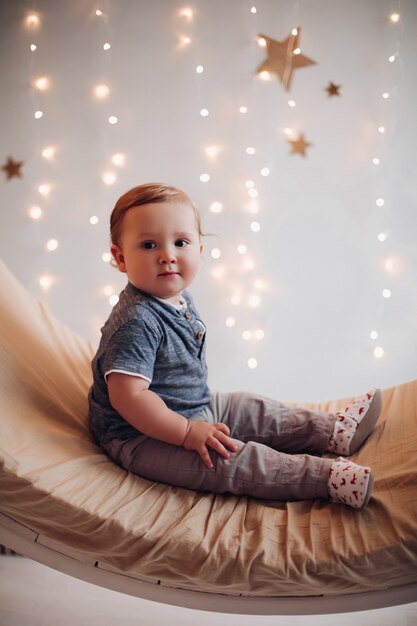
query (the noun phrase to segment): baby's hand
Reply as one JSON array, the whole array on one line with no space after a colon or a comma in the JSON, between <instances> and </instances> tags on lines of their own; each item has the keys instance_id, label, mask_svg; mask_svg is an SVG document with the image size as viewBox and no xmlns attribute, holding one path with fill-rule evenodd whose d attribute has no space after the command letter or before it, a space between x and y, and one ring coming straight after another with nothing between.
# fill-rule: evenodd
<instances>
[{"instance_id":1,"label":"baby's hand","mask_svg":"<svg viewBox=\"0 0 417 626\"><path fill-rule=\"evenodd\" d=\"M208 450L208 446L213 449L225 458L228 458L230 455L226 447L233 451L237 451L237 447L234 441L229 437L230 431L226 425L221 423L209 424L205 422L195 421L189 422L189 430L182 445L185 449L197 451L205 464L211 469L213 466Z\"/></svg>"}]
</instances>

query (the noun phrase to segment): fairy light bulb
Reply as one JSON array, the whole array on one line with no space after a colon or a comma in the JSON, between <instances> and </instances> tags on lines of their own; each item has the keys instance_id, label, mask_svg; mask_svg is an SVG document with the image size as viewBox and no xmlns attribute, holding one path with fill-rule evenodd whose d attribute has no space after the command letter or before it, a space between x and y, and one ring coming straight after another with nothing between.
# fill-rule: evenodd
<instances>
[{"instance_id":1,"label":"fairy light bulb","mask_svg":"<svg viewBox=\"0 0 417 626\"><path fill-rule=\"evenodd\" d=\"M98 216L91 216L89 221L91 225L96 225L99 221L99 220Z\"/></svg>"},{"instance_id":2,"label":"fairy light bulb","mask_svg":"<svg viewBox=\"0 0 417 626\"><path fill-rule=\"evenodd\" d=\"M296 48L293 50L293 54L296 55L297 55L301 54L301 50L300 48Z\"/></svg>"},{"instance_id":3,"label":"fairy light bulb","mask_svg":"<svg viewBox=\"0 0 417 626\"><path fill-rule=\"evenodd\" d=\"M287 127L283 129L283 133L288 136L291 136L293 134L293 130L291 128Z\"/></svg>"},{"instance_id":4,"label":"fairy light bulb","mask_svg":"<svg viewBox=\"0 0 417 626\"><path fill-rule=\"evenodd\" d=\"M252 231L253 232L259 232L261 227L259 226L261 225L257 222L255 221L250 224L250 228Z\"/></svg>"},{"instance_id":5,"label":"fairy light bulb","mask_svg":"<svg viewBox=\"0 0 417 626\"><path fill-rule=\"evenodd\" d=\"M258 197L258 191L254 188L252 188L248 190L248 194L251 198L255 198Z\"/></svg>"},{"instance_id":6,"label":"fairy light bulb","mask_svg":"<svg viewBox=\"0 0 417 626\"><path fill-rule=\"evenodd\" d=\"M200 181L204 183L208 182L210 179L210 175L208 173L204 173L200 175Z\"/></svg>"},{"instance_id":7,"label":"fairy light bulb","mask_svg":"<svg viewBox=\"0 0 417 626\"><path fill-rule=\"evenodd\" d=\"M110 262L112 257L111 253L107 252L106 252L102 254L102 261L106 263L108 263Z\"/></svg>"},{"instance_id":8,"label":"fairy light bulb","mask_svg":"<svg viewBox=\"0 0 417 626\"><path fill-rule=\"evenodd\" d=\"M251 331L247 330L244 330L242 334L242 338L246 341L252 339L252 335Z\"/></svg>"},{"instance_id":9,"label":"fairy light bulb","mask_svg":"<svg viewBox=\"0 0 417 626\"><path fill-rule=\"evenodd\" d=\"M103 49L105 51L109 51L107 50L111 49L111 44L107 42L105 44L104 42Z\"/></svg>"},{"instance_id":10,"label":"fairy light bulb","mask_svg":"<svg viewBox=\"0 0 417 626\"><path fill-rule=\"evenodd\" d=\"M378 239L381 243L382 242L386 241L387 238L387 234L384 232L382 232L378 234Z\"/></svg>"},{"instance_id":11,"label":"fairy light bulb","mask_svg":"<svg viewBox=\"0 0 417 626\"><path fill-rule=\"evenodd\" d=\"M293 100L289 100L288 103L288 105L292 108L296 107L296 102Z\"/></svg>"},{"instance_id":12,"label":"fairy light bulb","mask_svg":"<svg viewBox=\"0 0 417 626\"><path fill-rule=\"evenodd\" d=\"M251 294L248 299L248 305L252 308L257 308L261 303L261 299L259 295L255 294Z\"/></svg>"},{"instance_id":13,"label":"fairy light bulb","mask_svg":"<svg viewBox=\"0 0 417 626\"><path fill-rule=\"evenodd\" d=\"M112 155L111 160L112 164L117 167L121 167L125 165L126 158L125 154L121 153L116 153Z\"/></svg>"},{"instance_id":14,"label":"fairy light bulb","mask_svg":"<svg viewBox=\"0 0 417 626\"><path fill-rule=\"evenodd\" d=\"M267 177L270 173L270 169L266 167L265 167L260 170L260 173L263 177Z\"/></svg>"},{"instance_id":15,"label":"fairy light bulb","mask_svg":"<svg viewBox=\"0 0 417 626\"><path fill-rule=\"evenodd\" d=\"M40 25L40 19L38 15L34 14L29 14L26 18L26 25L30 28L38 28Z\"/></svg>"},{"instance_id":16,"label":"fairy light bulb","mask_svg":"<svg viewBox=\"0 0 417 626\"><path fill-rule=\"evenodd\" d=\"M246 185L247 189L249 189L253 188L255 184L254 181L250 180L248 180L245 182L245 187Z\"/></svg>"},{"instance_id":17,"label":"fairy light bulb","mask_svg":"<svg viewBox=\"0 0 417 626\"><path fill-rule=\"evenodd\" d=\"M296 28L292 29L291 33L293 36L297 36L298 34L298 30L299 29Z\"/></svg>"},{"instance_id":18,"label":"fairy light bulb","mask_svg":"<svg viewBox=\"0 0 417 626\"><path fill-rule=\"evenodd\" d=\"M31 219L35 220L39 220L42 216L43 213L41 208L38 206L34 206L29 209L29 215Z\"/></svg>"},{"instance_id":19,"label":"fairy light bulb","mask_svg":"<svg viewBox=\"0 0 417 626\"><path fill-rule=\"evenodd\" d=\"M249 368L251 369L255 369L258 365L257 360L254 358L249 358L247 362Z\"/></svg>"},{"instance_id":20,"label":"fairy light bulb","mask_svg":"<svg viewBox=\"0 0 417 626\"><path fill-rule=\"evenodd\" d=\"M218 146L212 145L211 146L207 146L204 151L205 151L205 153L209 158L214 159L217 157L220 151L220 149Z\"/></svg>"},{"instance_id":21,"label":"fairy light bulb","mask_svg":"<svg viewBox=\"0 0 417 626\"><path fill-rule=\"evenodd\" d=\"M200 111L200 116L205 117L207 117L209 114L209 112L207 108L202 108Z\"/></svg>"},{"instance_id":22,"label":"fairy light bulb","mask_svg":"<svg viewBox=\"0 0 417 626\"><path fill-rule=\"evenodd\" d=\"M375 165L379 165L380 163L380 159L376 157L372 159L373 164Z\"/></svg>"},{"instance_id":23,"label":"fairy light bulb","mask_svg":"<svg viewBox=\"0 0 417 626\"><path fill-rule=\"evenodd\" d=\"M48 146L43 149L41 154L42 154L43 157L48 160L52 160L54 158L56 150L55 147L51 146Z\"/></svg>"},{"instance_id":24,"label":"fairy light bulb","mask_svg":"<svg viewBox=\"0 0 417 626\"><path fill-rule=\"evenodd\" d=\"M370 334L370 338L373 340L376 340L378 337L378 332L376 330L372 330Z\"/></svg>"},{"instance_id":25,"label":"fairy light bulb","mask_svg":"<svg viewBox=\"0 0 417 626\"><path fill-rule=\"evenodd\" d=\"M198 65L196 68L196 73L201 74L203 73L204 69L205 68L201 65Z\"/></svg>"},{"instance_id":26,"label":"fairy light bulb","mask_svg":"<svg viewBox=\"0 0 417 626\"><path fill-rule=\"evenodd\" d=\"M219 259L221 257L221 253L220 249L216 248L213 248L211 251L211 257L214 259Z\"/></svg>"},{"instance_id":27,"label":"fairy light bulb","mask_svg":"<svg viewBox=\"0 0 417 626\"><path fill-rule=\"evenodd\" d=\"M115 183L116 179L116 175L112 172L104 172L102 176L102 179L103 183L109 186Z\"/></svg>"},{"instance_id":28,"label":"fairy light bulb","mask_svg":"<svg viewBox=\"0 0 417 626\"><path fill-rule=\"evenodd\" d=\"M379 207L380 207L384 206L385 202L384 199L380 198L379 197L376 201L376 205Z\"/></svg>"},{"instance_id":29,"label":"fairy light bulb","mask_svg":"<svg viewBox=\"0 0 417 626\"><path fill-rule=\"evenodd\" d=\"M248 112L248 108L245 106L240 106L239 108L239 112L242 114L246 114Z\"/></svg>"},{"instance_id":30,"label":"fairy light bulb","mask_svg":"<svg viewBox=\"0 0 417 626\"><path fill-rule=\"evenodd\" d=\"M47 290L52 286L53 282L53 278L49 275L42 275L39 280L39 283L42 288L46 291Z\"/></svg>"},{"instance_id":31,"label":"fairy light bulb","mask_svg":"<svg viewBox=\"0 0 417 626\"><path fill-rule=\"evenodd\" d=\"M41 184L38 188L39 193L43 196L45 197L49 196L51 190L51 186L49 184L43 183L45 184Z\"/></svg>"},{"instance_id":32,"label":"fairy light bulb","mask_svg":"<svg viewBox=\"0 0 417 626\"><path fill-rule=\"evenodd\" d=\"M238 253L242 255L246 254L247 252L247 246L243 244L240 244L237 248Z\"/></svg>"},{"instance_id":33,"label":"fairy light bulb","mask_svg":"<svg viewBox=\"0 0 417 626\"><path fill-rule=\"evenodd\" d=\"M265 334L263 330L261 329L257 329L256 331L255 329L254 335L256 339L261 340L264 338Z\"/></svg>"},{"instance_id":34,"label":"fairy light bulb","mask_svg":"<svg viewBox=\"0 0 417 626\"><path fill-rule=\"evenodd\" d=\"M269 81L271 78L271 76L269 72L265 70L264 70L259 73L259 75L260 79L264 81Z\"/></svg>"},{"instance_id":35,"label":"fairy light bulb","mask_svg":"<svg viewBox=\"0 0 417 626\"><path fill-rule=\"evenodd\" d=\"M400 14L396 12L395 12L390 15L390 21L393 23L398 23L400 19Z\"/></svg>"},{"instance_id":36,"label":"fairy light bulb","mask_svg":"<svg viewBox=\"0 0 417 626\"><path fill-rule=\"evenodd\" d=\"M46 247L46 249L49 251L54 251L58 248L59 244L57 240L55 239L51 239L47 242Z\"/></svg>"},{"instance_id":37,"label":"fairy light bulb","mask_svg":"<svg viewBox=\"0 0 417 626\"><path fill-rule=\"evenodd\" d=\"M108 119L109 124L114 125L118 123L118 118L115 116L110 116Z\"/></svg>"},{"instance_id":38,"label":"fairy light bulb","mask_svg":"<svg viewBox=\"0 0 417 626\"><path fill-rule=\"evenodd\" d=\"M246 154L250 155L254 155L256 153L256 149L253 147L251 146L246 148Z\"/></svg>"},{"instance_id":39,"label":"fairy light bulb","mask_svg":"<svg viewBox=\"0 0 417 626\"><path fill-rule=\"evenodd\" d=\"M50 80L45 76L41 77L40 77L34 81L34 85L38 90L43 91L47 90L49 88L50 84Z\"/></svg>"},{"instance_id":40,"label":"fairy light bulb","mask_svg":"<svg viewBox=\"0 0 417 626\"><path fill-rule=\"evenodd\" d=\"M231 328L235 326L236 322L235 318L230 316L226 319L225 323L228 328Z\"/></svg>"},{"instance_id":41,"label":"fairy light bulb","mask_svg":"<svg viewBox=\"0 0 417 626\"><path fill-rule=\"evenodd\" d=\"M96 97L97 98L101 100L102 100L108 97L110 93L110 89L108 85L103 83L95 86L93 92Z\"/></svg>"},{"instance_id":42,"label":"fairy light bulb","mask_svg":"<svg viewBox=\"0 0 417 626\"><path fill-rule=\"evenodd\" d=\"M30 46L30 50L33 52L37 50L37 48L36 44L33 44L33 42Z\"/></svg>"},{"instance_id":43,"label":"fairy light bulb","mask_svg":"<svg viewBox=\"0 0 417 626\"><path fill-rule=\"evenodd\" d=\"M112 294L109 299L109 303L111 306L115 306L118 302L119 300L119 296L115 294Z\"/></svg>"},{"instance_id":44,"label":"fairy light bulb","mask_svg":"<svg viewBox=\"0 0 417 626\"><path fill-rule=\"evenodd\" d=\"M109 297L113 295L114 294L114 290L113 286L109 285L105 285L107 286L103 287L103 292L104 296Z\"/></svg>"},{"instance_id":45,"label":"fairy light bulb","mask_svg":"<svg viewBox=\"0 0 417 626\"><path fill-rule=\"evenodd\" d=\"M386 130L384 126L379 126L378 128L378 132L381 134L385 133L385 129Z\"/></svg>"},{"instance_id":46,"label":"fairy light bulb","mask_svg":"<svg viewBox=\"0 0 417 626\"><path fill-rule=\"evenodd\" d=\"M396 56L395 55L391 55L388 59L389 62L391 63L395 62L396 58Z\"/></svg>"},{"instance_id":47,"label":"fairy light bulb","mask_svg":"<svg viewBox=\"0 0 417 626\"><path fill-rule=\"evenodd\" d=\"M385 92L382 94L382 98L385 99L389 99L390 95L389 92Z\"/></svg>"},{"instance_id":48,"label":"fairy light bulb","mask_svg":"<svg viewBox=\"0 0 417 626\"><path fill-rule=\"evenodd\" d=\"M223 210L223 206L221 202L217 201L214 201L210 206L210 211L213 213L221 213Z\"/></svg>"},{"instance_id":49,"label":"fairy light bulb","mask_svg":"<svg viewBox=\"0 0 417 626\"><path fill-rule=\"evenodd\" d=\"M35 119L41 119L43 116L43 112L41 110L37 110L34 114Z\"/></svg>"},{"instance_id":50,"label":"fairy light bulb","mask_svg":"<svg viewBox=\"0 0 417 626\"><path fill-rule=\"evenodd\" d=\"M376 346L373 352L375 358L382 358L384 355L384 349L380 346Z\"/></svg>"},{"instance_id":51,"label":"fairy light bulb","mask_svg":"<svg viewBox=\"0 0 417 626\"><path fill-rule=\"evenodd\" d=\"M192 40L191 39L189 36L183 36L181 39L181 43L186 46L190 44Z\"/></svg>"},{"instance_id":52,"label":"fairy light bulb","mask_svg":"<svg viewBox=\"0 0 417 626\"><path fill-rule=\"evenodd\" d=\"M103 14L103 12L99 9L97 9L95 13L96 16L102 16Z\"/></svg>"},{"instance_id":53,"label":"fairy light bulb","mask_svg":"<svg viewBox=\"0 0 417 626\"><path fill-rule=\"evenodd\" d=\"M390 289L385 288L382 292L383 297L387 299L391 297L392 293L390 290Z\"/></svg>"},{"instance_id":54,"label":"fairy light bulb","mask_svg":"<svg viewBox=\"0 0 417 626\"><path fill-rule=\"evenodd\" d=\"M193 10L189 7L184 7L186 8L181 9L180 14L181 16L186 18L190 20L191 19L193 18Z\"/></svg>"},{"instance_id":55,"label":"fairy light bulb","mask_svg":"<svg viewBox=\"0 0 417 626\"><path fill-rule=\"evenodd\" d=\"M267 43L264 37L258 37L257 39L257 43L259 47L264 48L265 48L267 47Z\"/></svg>"},{"instance_id":56,"label":"fairy light bulb","mask_svg":"<svg viewBox=\"0 0 417 626\"><path fill-rule=\"evenodd\" d=\"M256 14L257 12L257 8L254 6L252 6L250 10L250 11L252 14Z\"/></svg>"}]
</instances>

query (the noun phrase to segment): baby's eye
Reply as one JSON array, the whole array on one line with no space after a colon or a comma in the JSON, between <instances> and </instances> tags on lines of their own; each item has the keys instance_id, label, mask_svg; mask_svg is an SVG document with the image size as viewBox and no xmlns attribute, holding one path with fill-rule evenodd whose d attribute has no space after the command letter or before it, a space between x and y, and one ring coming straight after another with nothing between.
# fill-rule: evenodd
<instances>
[{"instance_id":1,"label":"baby's eye","mask_svg":"<svg viewBox=\"0 0 417 626\"><path fill-rule=\"evenodd\" d=\"M141 248L148 250L154 249L156 246L155 242L151 241L146 241L142 243L141 244Z\"/></svg>"},{"instance_id":2,"label":"baby's eye","mask_svg":"<svg viewBox=\"0 0 417 626\"><path fill-rule=\"evenodd\" d=\"M176 239L175 246L177 247L181 247L179 248L186 247L188 245L188 241L184 239L178 239L177 241Z\"/></svg>"}]
</instances>

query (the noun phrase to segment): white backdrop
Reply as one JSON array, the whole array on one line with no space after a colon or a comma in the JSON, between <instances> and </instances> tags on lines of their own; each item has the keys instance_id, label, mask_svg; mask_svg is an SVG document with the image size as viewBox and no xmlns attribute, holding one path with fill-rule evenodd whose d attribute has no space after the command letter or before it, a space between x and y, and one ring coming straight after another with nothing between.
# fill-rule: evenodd
<instances>
[{"instance_id":1,"label":"white backdrop","mask_svg":"<svg viewBox=\"0 0 417 626\"><path fill-rule=\"evenodd\" d=\"M134 184L161 180L185 189L199 206L203 216L205 252L200 275L191 290L208 328L208 357L211 387L221 389L246 389L288 400L321 400L358 393L372 386L389 386L414 378L417 372L417 212L416 187L417 3L413 0L259 0L198 0L188 3L164 0L34 0L1 1L1 166L10 158L22 164L19 176L8 179L6 170L0 172L0 241L3 260L36 298L41 299L56 316L97 345L100 328L112 308L108 297L119 292L126 279L101 258L108 249L108 217L117 198ZM282 42L296 26L301 27L300 51L317 63L294 71L291 91L286 91L276 75L264 81L255 72L267 54L257 41L259 33ZM309 144L305 156L291 152L290 140L302 133ZM330 97L325 89L331 81L340 86L339 96ZM109 93L100 99L93 89L106 84ZM222 203L221 213L212 212L213 201ZM55 250L46 249L51 238L59 243ZM115 154L122 154L122 165L111 161ZM401 16L396 23L389 16L397 10ZM220 258L212 258L213 247L220 251Z\"/></svg>"}]
</instances>

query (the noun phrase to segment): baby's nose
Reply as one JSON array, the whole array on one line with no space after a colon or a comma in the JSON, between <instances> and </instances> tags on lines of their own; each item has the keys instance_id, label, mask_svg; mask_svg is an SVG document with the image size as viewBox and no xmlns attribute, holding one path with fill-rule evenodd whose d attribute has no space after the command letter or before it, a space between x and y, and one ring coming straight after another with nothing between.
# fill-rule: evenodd
<instances>
[{"instance_id":1,"label":"baby's nose","mask_svg":"<svg viewBox=\"0 0 417 626\"><path fill-rule=\"evenodd\" d=\"M172 263L176 262L176 258L175 251L170 247L165 247L161 249L159 258L159 262L162 263Z\"/></svg>"}]
</instances>

